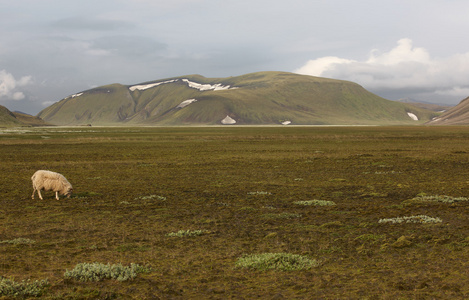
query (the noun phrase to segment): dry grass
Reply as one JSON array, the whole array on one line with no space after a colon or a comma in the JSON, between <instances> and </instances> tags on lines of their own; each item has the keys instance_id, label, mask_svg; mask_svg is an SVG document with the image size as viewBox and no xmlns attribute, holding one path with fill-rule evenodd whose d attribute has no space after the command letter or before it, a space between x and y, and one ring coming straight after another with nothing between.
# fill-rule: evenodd
<instances>
[{"instance_id":1,"label":"dry grass","mask_svg":"<svg viewBox=\"0 0 469 300\"><path fill-rule=\"evenodd\" d=\"M468 196L469 155L467 151L468 128L387 127L323 128L316 127L216 128L40 128L19 132L0 133L2 171L0 197L0 275L3 283L46 282L41 293L43 299L179 299L324 298L460 298L469 297L468 255L469 251L468 201L430 201L404 202L419 195L445 195L456 198ZM66 271L85 263L128 266L134 264L149 269L124 282L107 279L96 282L83 282L63 277ZM49 191L43 201L31 199L31 175L38 169L49 169L64 174L74 187L75 197L57 201ZM295 258L304 257L320 263L313 267L290 271L237 268L237 261L241 258L264 253L278 253ZM378 223L382 220L401 216L428 216L441 219L439 223ZM336 205L298 205L312 199L331 201ZM202 232L178 238L170 234Z\"/></svg>"}]
</instances>

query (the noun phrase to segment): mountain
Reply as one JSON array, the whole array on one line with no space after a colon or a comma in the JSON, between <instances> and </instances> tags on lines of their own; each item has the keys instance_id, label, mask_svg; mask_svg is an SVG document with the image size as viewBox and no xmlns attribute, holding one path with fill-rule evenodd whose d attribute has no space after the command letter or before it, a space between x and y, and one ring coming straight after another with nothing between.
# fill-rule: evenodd
<instances>
[{"instance_id":1,"label":"mountain","mask_svg":"<svg viewBox=\"0 0 469 300\"><path fill-rule=\"evenodd\" d=\"M455 105L439 104L422 101L412 99L408 98L403 98L403 99L396 100L400 102L413 104L415 106L429 110L436 112L440 112L438 113L444 112L452 108Z\"/></svg>"},{"instance_id":2,"label":"mountain","mask_svg":"<svg viewBox=\"0 0 469 300\"><path fill-rule=\"evenodd\" d=\"M12 113L16 118L16 119L22 123L23 123L23 126L50 126L52 125L46 122L42 119L36 116L34 116L24 113L16 111Z\"/></svg>"},{"instance_id":3,"label":"mountain","mask_svg":"<svg viewBox=\"0 0 469 300\"><path fill-rule=\"evenodd\" d=\"M45 126L52 125L47 123L43 120L38 117L19 112L12 112L5 107L0 105L0 127L12 127L35 126Z\"/></svg>"},{"instance_id":4,"label":"mountain","mask_svg":"<svg viewBox=\"0 0 469 300\"><path fill-rule=\"evenodd\" d=\"M23 125L23 123L17 119L13 113L5 107L0 105L0 126L2 127L6 127L19 126Z\"/></svg>"},{"instance_id":5,"label":"mountain","mask_svg":"<svg viewBox=\"0 0 469 300\"><path fill-rule=\"evenodd\" d=\"M457 105L445 112L439 116L434 118L430 121L425 124L432 125L469 125L469 96L463 100Z\"/></svg>"},{"instance_id":6,"label":"mountain","mask_svg":"<svg viewBox=\"0 0 469 300\"><path fill-rule=\"evenodd\" d=\"M37 116L48 122L58 125L161 125L208 125L227 124L258 125L279 124L312 125L316 124L361 125L419 124L429 120L437 114L410 104L387 100L373 94L357 84L350 82L282 72L258 72L235 77L221 78L206 78L200 75L190 75L159 80L133 85L112 84L95 88L72 95L42 110Z\"/></svg>"}]
</instances>

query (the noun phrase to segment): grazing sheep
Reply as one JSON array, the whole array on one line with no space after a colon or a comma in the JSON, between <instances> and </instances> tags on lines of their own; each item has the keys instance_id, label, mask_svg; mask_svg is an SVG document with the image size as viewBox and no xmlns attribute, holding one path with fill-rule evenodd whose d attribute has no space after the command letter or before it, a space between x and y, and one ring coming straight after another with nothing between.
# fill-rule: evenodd
<instances>
[{"instance_id":1,"label":"grazing sheep","mask_svg":"<svg viewBox=\"0 0 469 300\"><path fill-rule=\"evenodd\" d=\"M58 173L50 171L44 170L37 170L31 178L33 187L32 199L34 199L35 192L37 191L40 199L43 200L40 190L48 191L52 191L56 192L56 199L59 200L59 194L67 196L69 199L73 190L72 186L64 176Z\"/></svg>"}]
</instances>

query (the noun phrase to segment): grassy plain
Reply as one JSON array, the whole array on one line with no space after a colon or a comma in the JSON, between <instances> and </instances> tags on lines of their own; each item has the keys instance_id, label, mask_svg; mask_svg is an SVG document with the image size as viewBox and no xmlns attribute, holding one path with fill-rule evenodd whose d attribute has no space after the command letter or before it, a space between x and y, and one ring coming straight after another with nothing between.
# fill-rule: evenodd
<instances>
[{"instance_id":1,"label":"grassy plain","mask_svg":"<svg viewBox=\"0 0 469 300\"><path fill-rule=\"evenodd\" d=\"M469 297L469 202L460 197L469 196L469 127L302 127L92 128L64 128L50 127L17 131L5 130L0 133L1 188L0 193L0 276L16 282L42 280L49 281L42 294L43 299L411 299L460 299ZM96 263L106 264L139 265L150 269L127 281L108 280L85 282L65 278L64 273L80 263ZM284 253L311 258L320 264L308 269L291 271L250 269L237 266L238 258L265 253ZM53 193L47 192L44 200L31 200L31 175L38 169L48 169L62 173L73 184L75 195L70 199L55 200ZM382 219L421 216L442 219L436 223L402 223L378 222ZM411 201L423 193L433 199L440 195L460 198L456 202Z\"/></svg>"}]
</instances>

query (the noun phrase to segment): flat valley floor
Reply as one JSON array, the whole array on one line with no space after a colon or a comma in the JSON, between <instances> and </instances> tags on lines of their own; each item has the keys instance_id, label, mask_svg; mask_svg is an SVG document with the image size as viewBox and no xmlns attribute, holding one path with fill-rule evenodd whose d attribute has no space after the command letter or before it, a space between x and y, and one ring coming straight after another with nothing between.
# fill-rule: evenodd
<instances>
[{"instance_id":1,"label":"flat valley floor","mask_svg":"<svg viewBox=\"0 0 469 300\"><path fill-rule=\"evenodd\" d=\"M35 287L43 299L431 299L461 299L469 297L469 133L469 127L157 127L133 128L55 127L0 130L0 296L9 299L15 289L28 297L25 287ZM82 263L121 264L126 267L136 263L146 269L131 280L83 281L64 277L65 272ZM56 200L53 192L44 192L44 200L32 199L31 175L40 168L61 173L73 184L73 198ZM288 271L238 265L239 259L249 254L283 253L302 256L316 261L318 265Z\"/></svg>"}]
</instances>

